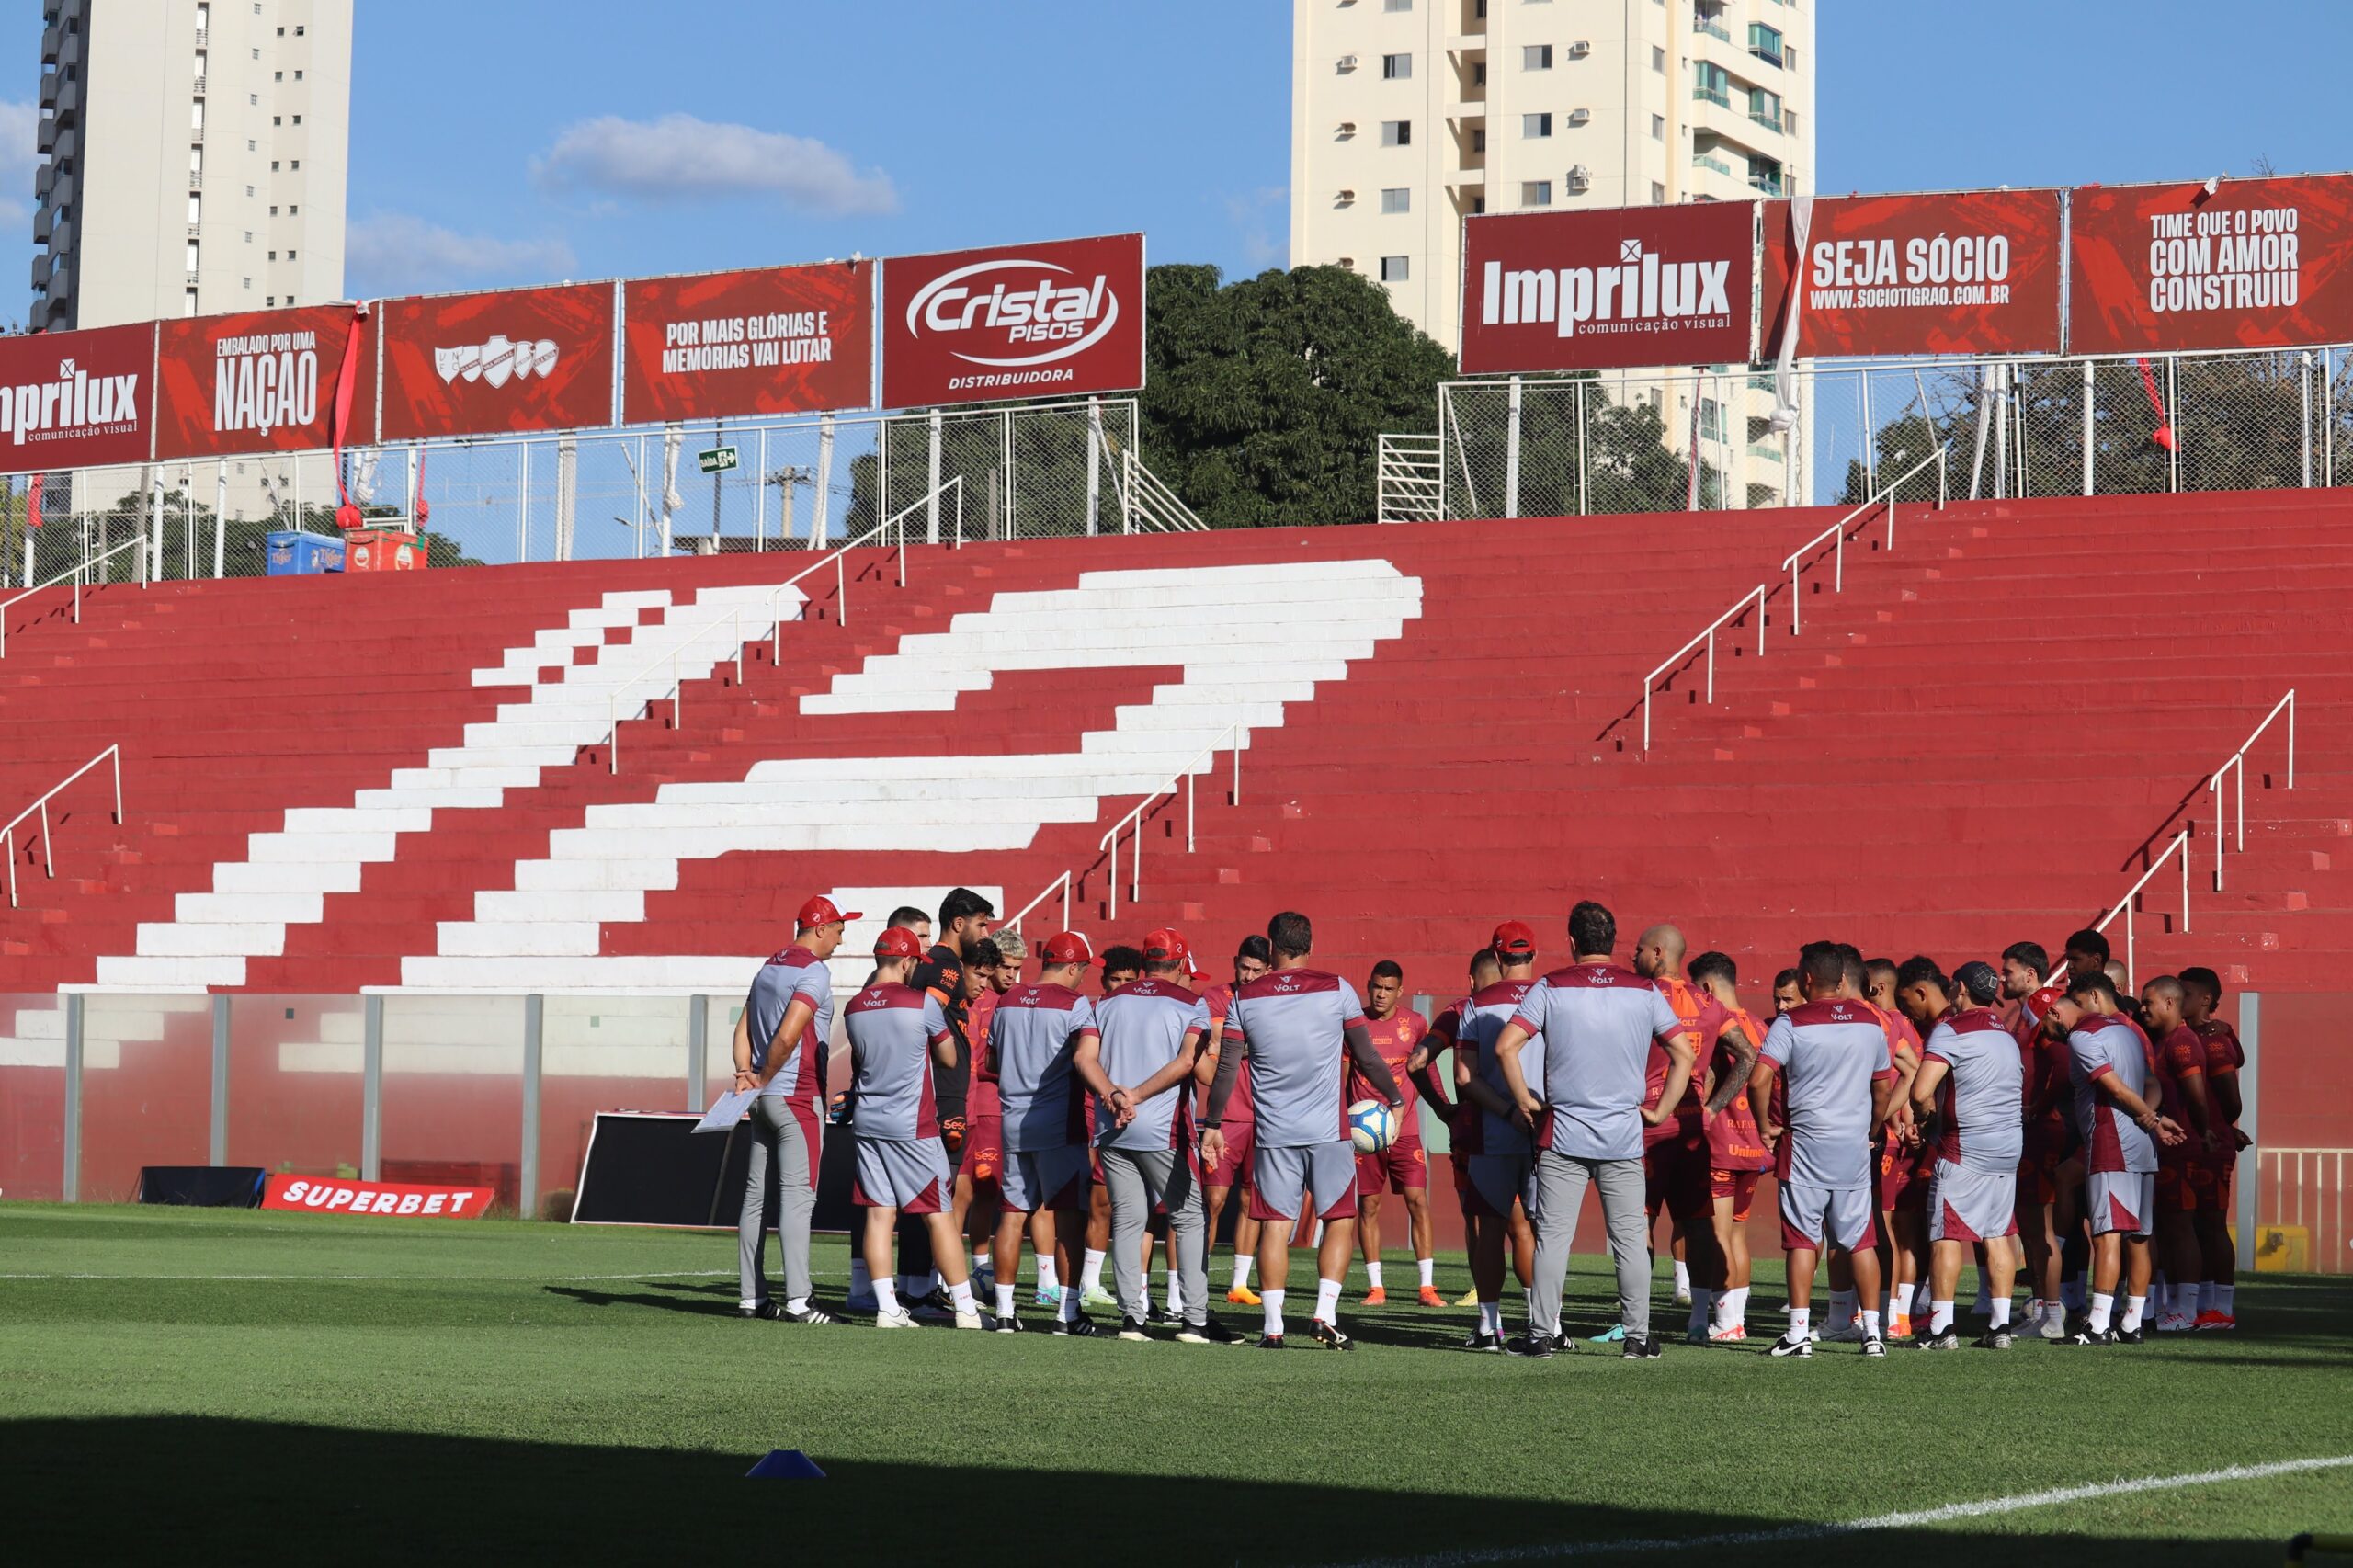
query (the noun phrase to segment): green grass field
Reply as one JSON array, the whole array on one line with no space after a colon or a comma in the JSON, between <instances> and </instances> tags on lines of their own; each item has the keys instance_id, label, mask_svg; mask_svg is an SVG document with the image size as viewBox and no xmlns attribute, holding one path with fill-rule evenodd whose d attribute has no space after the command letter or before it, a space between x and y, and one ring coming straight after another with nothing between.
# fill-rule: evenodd
<instances>
[{"instance_id":1,"label":"green grass field","mask_svg":"<svg viewBox=\"0 0 2353 1568\"><path fill-rule=\"evenodd\" d=\"M731 1561L1158 1563L1344 1563L1599 1555L1606 1561L1998 1562L2271 1563L2298 1529L2353 1531L2353 1468L2227 1481L1905 1525L1836 1539L1671 1545L2090 1484L2353 1453L2353 1285L2276 1277L2240 1288L2241 1332L2099 1351L2042 1346L1868 1361L1845 1346L1797 1364L1745 1349L1671 1347L1656 1364L1588 1353L1540 1364L1451 1353L1468 1311L1343 1312L1363 1343L1354 1355L1203 1347L748 1323L734 1318L733 1237L497 1222L438 1223L247 1212L0 1205L0 1472L7 1478L6 1558L18 1563L121 1560L414 1562L426 1553L494 1562ZM807 1449L827 1480L735 1485L756 1457L774 1447ZM1588 1329L1604 1316L1602 1260L1579 1258L1571 1306ZM838 1238L819 1238L820 1297L837 1302L847 1259ZM1779 1324L1779 1291L1760 1269L1750 1326ZM1458 1258L1439 1268L1450 1296L1468 1284Z\"/></svg>"}]
</instances>

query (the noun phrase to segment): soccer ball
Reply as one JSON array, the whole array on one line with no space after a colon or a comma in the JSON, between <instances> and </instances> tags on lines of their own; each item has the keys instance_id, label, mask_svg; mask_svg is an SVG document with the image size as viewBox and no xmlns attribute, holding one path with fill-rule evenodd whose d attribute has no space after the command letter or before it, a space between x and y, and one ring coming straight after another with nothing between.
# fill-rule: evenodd
<instances>
[{"instance_id":1,"label":"soccer ball","mask_svg":"<svg viewBox=\"0 0 2353 1568\"><path fill-rule=\"evenodd\" d=\"M1399 1134L1399 1120L1395 1112L1381 1100L1367 1098L1348 1107L1347 1121L1350 1142L1359 1154L1370 1154L1383 1152L1392 1145Z\"/></svg>"}]
</instances>

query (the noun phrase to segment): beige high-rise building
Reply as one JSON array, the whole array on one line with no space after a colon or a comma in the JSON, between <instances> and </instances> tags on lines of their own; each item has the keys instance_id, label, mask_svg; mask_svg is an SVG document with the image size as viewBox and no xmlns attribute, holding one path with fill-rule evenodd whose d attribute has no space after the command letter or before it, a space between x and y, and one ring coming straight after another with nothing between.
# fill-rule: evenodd
<instances>
[{"instance_id":1,"label":"beige high-rise building","mask_svg":"<svg viewBox=\"0 0 2353 1568\"><path fill-rule=\"evenodd\" d=\"M30 325L53 330L335 301L343 296L353 0L45 0L34 241Z\"/></svg>"}]
</instances>

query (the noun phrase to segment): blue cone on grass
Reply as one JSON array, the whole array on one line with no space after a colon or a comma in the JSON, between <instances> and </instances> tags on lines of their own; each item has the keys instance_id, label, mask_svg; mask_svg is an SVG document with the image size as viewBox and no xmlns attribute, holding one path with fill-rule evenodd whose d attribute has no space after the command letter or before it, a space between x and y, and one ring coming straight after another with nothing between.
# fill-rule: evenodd
<instances>
[{"instance_id":1,"label":"blue cone on grass","mask_svg":"<svg viewBox=\"0 0 2353 1568\"><path fill-rule=\"evenodd\" d=\"M746 1473L746 1478L793 1479L824 1479L826 1473L802 1451L796 1449L776 1449L770 1451Z\"/></svg>"}]
</instances>

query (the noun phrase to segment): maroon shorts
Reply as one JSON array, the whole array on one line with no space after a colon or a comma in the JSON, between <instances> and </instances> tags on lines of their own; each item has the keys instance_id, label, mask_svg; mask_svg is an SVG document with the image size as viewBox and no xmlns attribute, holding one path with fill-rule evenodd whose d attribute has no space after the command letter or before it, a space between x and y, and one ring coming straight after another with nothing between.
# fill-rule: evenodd
<instances>
[{"instance_id":1,"label":"maroon shorts","mask_svg":"<svg viewBox=\"0 0 2353 1568\"><path fill-rule=\"evenodd\" d=\"M1206 1186L1212 1188L1250 1187L1253 1149L1255 1145L1255 1122L1251 1120L1228 1121L1222 1126L1223 1152L1207 1175Z\"/></svg>"},{"instance_id":2,"label":"maroon shorts","mask_svg":"<svg viewBox=\"0 0 2353 1568\"><path fill-rule=\"evenodd\" d=\"M1382 1153L1357 1156L1359 1196L1379 1195L1385 1184L1388 1190L1401 1194L1408 1190L1422 1190L1427 1187L1427 1156L1419 1136L1401 1139Z\"/></svg>"},{"instance_id":3,"label":"maroon shorts","mask_svg":"<svg viewBox=\"0 0 2353 1568\"><path fill-rule=\"evenodd\" d=\"M1712 1218L1710 1157L1704 1141L1677 1138L1652 1145L1644 1153L1646 1210L1654 1220L1663 1207L1677 1223Z\"/></svg>"},{"instance_id":4,"label":"maroon shorts","mask_svg":"<svg viewBox=\"0 0 2353 1568\"><path fill-rule=\"evenodd\" d=\"M1764 1172L1756 1170L1732 1170L1711 1168L1709 1175L1711 1199L1730 1199L1733 1205L1732 1217L1735 1222L1746 1222L1750 1217L1755 1191Z\"/></svg>"},{"instance_id":5,"label":"maroon shorts","mask_svg":"<svg viewBox=\"0 0 2353 1568\"><path fill-rule=\"evenodd\" d=\"M2234 1173L2235 1158L2227 1161L2200 1158L2191 1161L2187 1167L2188 1182L2195 1194L2197 1210L2229 1214L2232 1180Z\"/></svg>"},{"instance_id":6,"label":"maroon shorts","mask_svg":"<svg viewBox=\"0 0 2353 1568\"><path fill-rule=\"evenodd\" d=\"M958 1175L971 1179L977 1193L983 1191L1001 1196L1001 1182L1005 1162L1003 1121L1001 1117L986 1117L970 1123L959 1161Z\"/></svg>"},{"instance_id":7,"label":"maroon shorts","mask_svg":"<svg viewBox=\"0 0 2353 1568\"><path fill-rule=\"evenodd\" d=\"M2160 1213L2195 1213L2201 1206L2201 1196L2192 1174L2195 1168L2194 1163L2187 1161L2177 1162L2161 1160L2155 1180L2155 1203Z\"/></svg>"}]
</instances>

